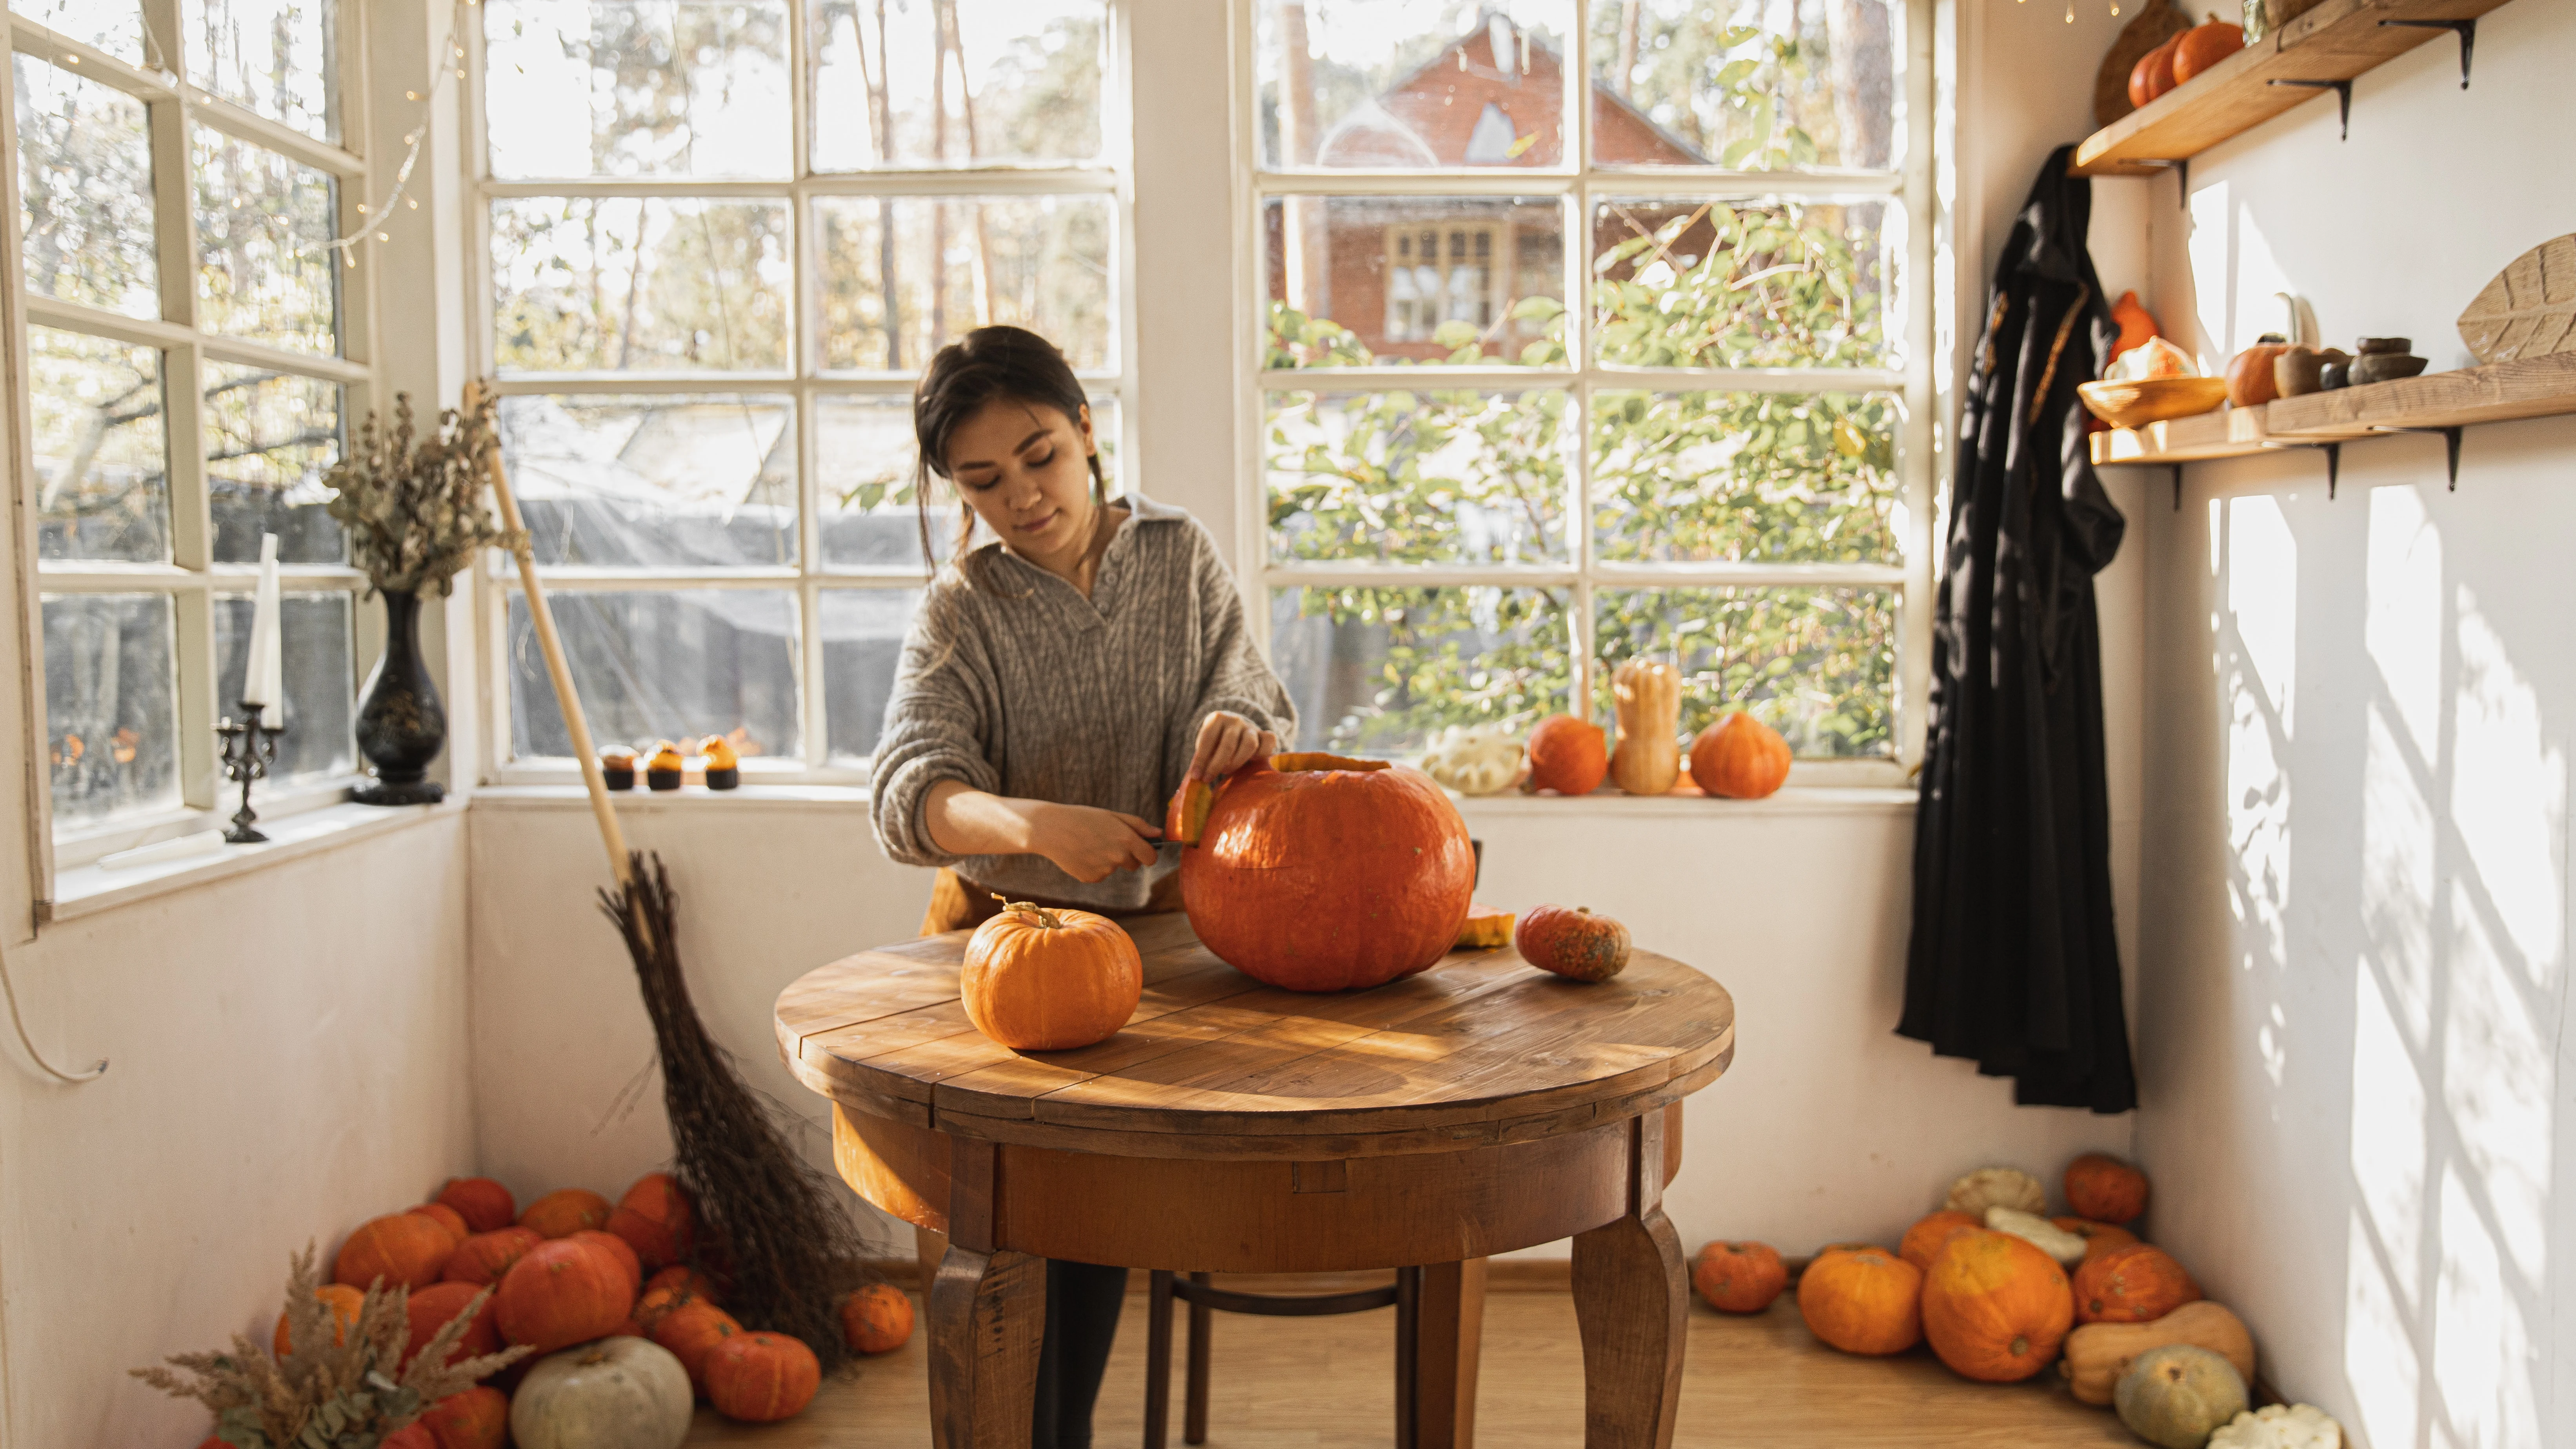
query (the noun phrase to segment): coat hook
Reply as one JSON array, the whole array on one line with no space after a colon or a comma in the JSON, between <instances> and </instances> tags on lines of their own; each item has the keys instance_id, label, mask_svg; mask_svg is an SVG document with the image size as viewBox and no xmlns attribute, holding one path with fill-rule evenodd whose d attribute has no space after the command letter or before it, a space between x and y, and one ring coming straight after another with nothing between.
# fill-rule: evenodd
<instances>
[{"instance_id":1,"label":"coat hook","mask_svg":"<svg viewBox=\"0 0 2576 1449\"><path fill-rule=\"evenodd\" d=\"M2423 20L2419 19L2397 20L2384 19L2377 23L2382 28L2392 27L2451 30L2458 35L2460 45L2461 89L2469 89L2474 43L2477 23L2475 19L2455 20Z\"/></svg>"},{"instance_id":2,"label":"coat hook","mask_svg":"<svg viewBox=\"0 0 2576 1449\"><path fill-rule=\"evenodd\" d=\"M2288 86L2318 89L2332 89L2338 94L2341 126L2341 139L2348 140L2352 82L2348 79L2331 81L2274 79L2266 83L2273 86Z\"/></svg>"}]
</instances>

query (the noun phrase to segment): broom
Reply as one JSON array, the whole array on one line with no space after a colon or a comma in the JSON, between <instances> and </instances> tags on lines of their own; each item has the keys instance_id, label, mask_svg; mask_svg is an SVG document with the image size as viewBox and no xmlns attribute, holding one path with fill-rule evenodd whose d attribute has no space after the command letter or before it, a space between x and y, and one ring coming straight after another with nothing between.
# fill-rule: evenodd
<instances>
[{"instance_id":1,"label":"broom","mask_svg":"<svg viewBox=\"0 0 2576 1449\"><path fill-rule=\"evenodd\" d=\"M495 439L486 452L485 467L505 527L509 530L529 612L615 878L615 888L599 891L599 903L626 943L655 1033L674 1152L674 1174L692 1196L703 1232L720 1249L730 1311L750 1326L788 1333L808 1344L828 1374L849 1359L835 1300L864 1279L863 1240L838 1199L841 1185L804 1164L727 1053L710 1039L692 1002L676 946L675 897L657 852L649 862L626 847L533 557L533 552ZM462 409L470 416L491 405L480 382L468 382Z\"/></svg>"}]
</instances>

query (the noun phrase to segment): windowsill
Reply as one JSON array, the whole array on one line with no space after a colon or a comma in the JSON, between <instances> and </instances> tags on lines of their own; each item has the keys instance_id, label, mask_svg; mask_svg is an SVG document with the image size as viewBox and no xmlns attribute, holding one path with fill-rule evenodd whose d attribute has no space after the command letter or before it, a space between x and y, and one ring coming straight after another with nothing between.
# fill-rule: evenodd
<instances>
[{"instance_id":1,"label":"windowsill","mask_svg":"<svg viewBox=\"0 0 2576 1449\"><path fill-rule=\"evenodd\" d=\"M1609 791L1578 798L1510 794L1451 798L1468 820L1524 816L1585 817L1689 816L1717 820L1787 816L1880 813L1913 809L1918 795L1912 788L1845 786L1791 786L1761 800L1713 800L1697 794L1642 798ZM870 796L864 787L824 785L746 785L734 791L709 791L693 784L674 792L612 792L611 799L620 813L825 807L865 810ZM588 811L587 793L579 783L479 787L472 797L477 808Z\"/></svg>"},{"instance_id":2,"label":"windowsill","mask_svg":"<svg viewBox=\"0 0 2576 1449\"><path fill-rule=\"evenodd\" d=\"M259 822L271 840L262 844L222 846L213 853L182 856L115 868L94 864L58 871L54 884L54 899L42 907L45 922L59 923L100 913L126 904L208 884L281 863L316 855L341 845L385 835L464 810L463 800L428 806L384 807L342 803Z\"/></svg>"}]
</instances>

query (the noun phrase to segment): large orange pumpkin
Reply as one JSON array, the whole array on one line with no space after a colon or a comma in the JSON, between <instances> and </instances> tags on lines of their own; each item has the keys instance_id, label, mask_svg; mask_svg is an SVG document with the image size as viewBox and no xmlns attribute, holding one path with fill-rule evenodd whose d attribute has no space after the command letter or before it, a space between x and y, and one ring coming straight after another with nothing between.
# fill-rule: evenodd
<instances>
[{"instance_id":1,"label":"large orange pumpkin","mask_svg":"<svg viewBox=\"0 0 2576 1449\"><path fill-rule=\"evenodd\" d=\"M1763 798L1777 791L1788 780L1793 756L1785 740L1776 731L1745 713L1726 715L1698 735L1691 746L1688 765L1693 779L1707 795L1745 799Z\"/></svg>"},{"instance_id":2,"label":"large orange pumpkin","mask_svg":"<svg viewBox=\"0 0 2576 1449\"><path fill-rule=\"evenodd\" d=\"M1706 1244L1694 1258L1691 1276L1693 1288L1713 1307L1728 1313L1749 1314L1763 1312L1786 1287L1787 1271L1779 1253L1769 1245L1757 1242L1717 1242Z\"/></svg>"},{"instance_id":3,"label":"large orange pumpkin","mask_svg":"<svg viewBox=\"0 0 2576 1449\"><path fill-rule=\"evenodd\" d=\"M438 1449L503 1449L508 1440L509 1401L506 1395L489 1385L479 1385L438 1401L415 1422L428 1430Z\"/></svg>"},{"instance_id":4,"label":"large orange pumpkin","mask_svg":"<svg viewBox=\"0 0 2576 1449\"><path fill-rule=\"evenodd\" d=\"M420 1288L436 1283L458 1244L437 1221L405 1212L369 1220L352 1233L335 1258L334 1281L363 1290L380 1279L387 1290L397 1286Z\"/></svg>"},{"instance_id":5,"label":"large orange pumpkin","mask_svg":"<svg viewBox=\"0 0 2576 1449\"><path fill-rule=\"evenodd\" d=\"M566 1238L539 1244L509 1269L496 1294L496 1321L503 1337L513 1344L529 1345L540 1355L607 1335L628 1317L636 1297L623 1265L592 1243Z\"/></svg>"},{"instance_id":6,"label":"large orange pumpkin","mask_svg":"<svg viewBox=\"0 0 2576 1449\"><path fill-rule=\"evenodd\" d=\"M458 1245L443 1272L444 1281L468 1283L479 1287L495 1285L521 1257L546 1239L531 1229L509 1226L497 1230L474 1234Z\"/></svg>"},{"instance_id":7,"label":"large orange pumpkin","mask_svg":"<svg viewBox=\"0 0 2576 1449\"><path fill-rule=\"evenodd\" d=\"M1127 932L1104 916L1081 910L1049 910L1024 902L1006 902L1000 913L981 923L967 945L959 984L964 1011L979 1031L996 1043L1016 1051L1066 1050L1092 1045L1118 1032L1141 1000L1142 958Z\"/></svg>"},{"instance_id":8,"label":"large orange pumpkin","mask_svg":"<svg viewBox=\"0 0 2576 1449\"><path fill-rule=\"evenodd\" d=\"M608 1218L605 1230L625 1240L649 1274L686 1259L694 1245L694 1207L687 1193L669 1173L649 1173L630 1186Z\"/></svg>"},{"instance_id":9,"label":"large orange pumpkin","mask_svg":"<svg viewBox=\"0 0 2576 1449\"><path fill-rule=\"evenodd\" d=\"M1533 729L1526 745L1530 768L1529 784L1533 790L1552 790L1568 796L1588 795L1600 786L1608 771L1609 754L1606 735L1600 726L1565 713L1544 718Z\"/></svg>"},{"instance_id":10,"label":"large orange pumpkin","mask_svg":"<svg viewBox=\"0 0 2576 1449\"><path fill-rule=\"evenodd\" d=\"M901 1347L910 1338L914 1324L914 1310L909 1296L890 1284L877 1283L853 1293L843 1300L840 1310L845 1340L854 1351L866 1354L882 1353Z\"/></svg>"},{"instance_id":11,"label":"large orange pumpkin","mask_svg":"<svg viewBox=\"0 0 2576 1449\"><path fill-rule=\"evenodd\" d=\"M2102 1223L2118 1225L2129 1223L2143 1214L2149 1197L2150 1185L2144 1173L2132 1165L2104 1153L2087 1153L2076 1158L2067 1168L2063 1182L2064 1194L2072 1215Z\"/></svg>"},{"instance_id":12,"label":"large orange pumpkin","mask_svg":"<svg viewBox=\"0 0 2576 1449\"><path fill-rule=\"evenodd\" d=\"M1184 907L1200 941L1219 958L1269 985L1306 992L1366 988L1422 970L1451 950L1469 911L1476 866L1466 827L1445 793L1429 777L1410 767L1327 756L1280 756L1238 769L1219 792L1200 844L1183 849L1180 870Z\"/></svg>"},{"instance_id":13,"label":"large orange pumpkin","mask_svg":"<svg viewBox=\"0 0 2576 1449\"><path fill-rule=\"evenodd\" d=\"M709 1302L691 1301L662 1314L646 1329L652 1342L673 1354L680 1362L697 1392L705 1393L704 1370L707 1355L728 1338L744 1332L739 1321Z\"/></svg>"},{"instance_id":14,"label":"large orange pumpkin","mask_svg":"<svg viewBox=\"0 0 2576 1449\"><path fill-rule=\"evenodd\" d=\"M402 1362L405 1367L437 1333L466 1310L484 1290L468 1283L445 1282L412 1292L407 1301L409 1336ZM493 1353L500 1347L493 1300L486 1297L458 1345L448 1355L446 1362Z\"/></svg>"},{"instance_id":15,"label":"large orange pumpkin","mask_svg":"<svg viewBox=\"0 0 2576 1449\"><path fill-rule=\"evenodd\" d=\"M2125 1227L2069 1216L2052 1219L2054 1225L2086 1240L2086 1259L2091 1258L2111 1249L2140 1241L2137 1236Z\"/></svg>"},{"instance_id":16,"label":"large orange pumpkin","mask_svg":"<svg viewBox=\"0 0 2576 1449\"><path fill-rule=\"evenodd\" d=\"M2184 1304L2202 1299L2202 1290L2178 1262L2162 1250L2144 1243L2134 1243L2088 1255L2078 1266L2074 1282L2074 1310L2077 1321L2130 1323L2154 1321Z\"/></svg>"},{"instance_id":17,"label":"large orange pumpkin","mask_svg":"<svg viewBox=\"0 0 2576 1449\"><path fill-rule=\"evenodd\" d=\"M1876 1247L1834 1249L1821 1253L1800 1276L1797 1299L1802 1316L1817 1338L1842 1352L1870 1355L1894 1354L1910 1348L1922 1337L1918 1303L1923 1274L1912 1265Z\"/></svg>"},{"instance_id":18,"label":"large orange pumpkin","mask_svg":"<svg viewBox=\"0 0 2576 1449\"><path fill-rule=\"evenodd\" d=\"M1941 1209L1919 1220L1907 1230L1898 1247L1899 1256L1921 1270L1928 1270L1944 1244L1956 1233L1983 1229L1983 1223L1972 1214Z\"/></svg>"},{"instance_id":19,"label":"large orange pumpkin","mask_svg":"<svg viewBox=\"0 0 2576 1449\"><path fill-rule=\"evenodd\" d=\"M722 1415L742 1422L775 1422L795 1416L809 1404L819 1387L820 1368L816 1356L806 1344L790 1336L765 1331L729 1336L706 1356L703 1379L709 1403Z\"/></svg>"},{"instance_id":20,"label":"large orange pumpkin","mask_svg":"<svg viewBox=\"0 0 2576 1449\"><path fill-rule=\"evenodd\" d=\"M1992 1382L2015 1382L2036 1374L2054 1360L2074 1318L2074 1301L2065 1272L2042 1249L2012 1234L1981 1230L1952 1237L1943 1247L1923 1281L1921 1308L1924 1334L1944 1363L1965 1377Z\"/></svg>"},{"instance_id":21,"label":"large orange pumpkin","mask_svg":"<svg viewBox=\"0 0 2576 1449\"><path fill-rule=\"evenodd\" d=\"M458 1212L472 1233L490 1232L513 1224L517 1216L515 1200L507 1188L493 1179L482 1177L458 1177L447 1180L433 1200Z\"/></svg>"},{"instance_id":22,"label":"large orange pumpkin","mask_svg":"<svg viewBox=\"0 0 2576 1449\"><path fill-rule=\"evenodd\" d=\"M356 1323L363 1308L364 1294L360 1289L339 1284L330 1284L315 1289L315 1296L328 1304L332 1310L333 1347L344 1343L347 1330ZM273 1334L272 1344L275 1355L282 1360L289 1355L291 1347L288 1317L282 1313Z\"/></svg>"},{"instance_id":23,"label":"large orange pumpkin","mask_svg":"<svg viewBox=\"0 0 2576 1449\"><path fill-rule=\"evenodd\" d=\"M612 1207L602 1195L585 1189L569 1188L547 1194L530 1203L520 1216L518 1225L529 1229L548 1239L564 1238L583 1229L603 1229Z\"/></svg>"}]
</instances>

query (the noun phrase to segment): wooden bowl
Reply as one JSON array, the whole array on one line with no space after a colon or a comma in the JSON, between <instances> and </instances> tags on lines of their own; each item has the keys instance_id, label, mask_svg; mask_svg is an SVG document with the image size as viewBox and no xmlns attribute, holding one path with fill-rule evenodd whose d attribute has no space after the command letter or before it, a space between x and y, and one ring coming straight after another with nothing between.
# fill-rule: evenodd
<instances>
[{"instance_id":1,"label":"wooden bowl","mask_svg":"<svg viewBox=\"0 0 2576 1449\"><path fill-rule=\"evenodd\" d=\"M2079 384L2079 396L2090 412L2115 427L2135 428L2159 421L2201 414L2214 410L2227 401L2227 386L2223 378L2182 377L2127 381L2096 381Z\"/></svg>"}]
</instances>

